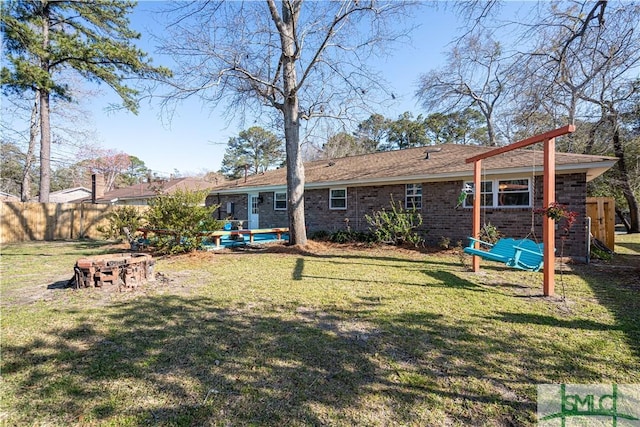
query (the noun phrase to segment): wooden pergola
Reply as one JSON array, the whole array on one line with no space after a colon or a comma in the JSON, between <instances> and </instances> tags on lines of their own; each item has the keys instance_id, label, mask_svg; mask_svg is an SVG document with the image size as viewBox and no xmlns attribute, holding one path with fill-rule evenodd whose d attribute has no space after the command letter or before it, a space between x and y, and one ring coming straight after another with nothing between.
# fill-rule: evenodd
<instances>
[{"instance_id":1,"label":"wooden pergola","mask_svg":"<svg viewBox=\"0 0 640 427\"><path fill-rule=\"evenodd\" d=\"M481 190L481 182L482 160L517 149L526 147L540 142L544 142L543 185L543 206L546 208L555 203L555 138L575 131L575 125L567 125L567 126L543 133L466 159L466 163L474 163L474 189L473 212L473 224L472 229L473 237L478 238L480 232ZM544 215L543 222L543 242L544 248L543 255L544 259L543 276L543 295L548 296L554 295L555 279L554 273L555 269L555 221ZM478 272L480 268L480 256L473 255L473 271ZM474 246L480 246L477 241Z\"/></svg>"}]
</instances>

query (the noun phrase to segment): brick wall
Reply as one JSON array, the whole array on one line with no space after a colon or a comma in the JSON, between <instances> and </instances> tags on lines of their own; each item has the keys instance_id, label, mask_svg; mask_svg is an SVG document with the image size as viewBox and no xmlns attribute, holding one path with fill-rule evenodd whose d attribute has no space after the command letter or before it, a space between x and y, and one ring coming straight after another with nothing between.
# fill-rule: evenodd
<instances>
[{"instance_id":1,"label":"brick wall","mask_svg":"<svg viewBox=\"0 0 640 427\"><path fill-rule=\"evenodd\" d=\"M263 199L263 203L259 204L259 219L260 227L267 228L288 227L288 215L286 210L274 210L274 192L263 192L259 194Z\"/></svg>"},{"instance_id":2,"label":"brick wall","mask_svg":"<svg viewBox=\"0 0 640 427\"><path fill-rule=\"evenodd\" d=\"M247 194L235 194L231 195L209 195L206 200L206 205L210 206L214 204L219 204L220 208L216 211L217 218L223 219L230 218L242 220L248 220L248 198ZM262 228L267 228L288 227L288 218L286 210L274 210L274 192L262 192L258 195L263 198L263 202L258 205L259 211L259 226ZM234 204L234 212L232 213L227 211L227 203L230 202Z\"/></svg>"},{"instance_id":3,"label":"brick wall","mask_svg":"<svg viewBox=\"0 0 640 427\"><path fill-rule=\"evenodd\" d=\"M222 219L233 218L231 219L248 220L248 212L247 208L248 198L246 194L234 194L232 195L211 195L207 196L205 203L208 206L218 204L219 208L216 212L217 218ZM233 203L233 212L228 211L227 203Z\"/></svg>"},{"instance_id":4,"label":"brick wall","mask_svg":"<svg viewBox=\"0 0 640 427\"><path fill-rule=\"evenodd\" d=\"M432 245L437 245L442 237L450 239L452 244L461 241L466 245L472 229L472 209L466 208L454 209L463 181L456 182L431 183L423 185L423 210L424 228L427 233L426 242ZM564 241L564 255L584 259L586 252L586 174L556 175L556 202L567 205L570 210L578 212L578 219ZM533 231L531 235L532 221L532 208L491 208L481 210L481 224L491 223L505 236L516 238L528 237L539 242L543 241L542 228L542 216L533 214ZM543 177L536 177L534 193L534 209L540 209L543 205ZM561 255L563 221L558 224L556 235L557 256Z\"/></svg>"},{"instance_id":5,"label":"brick wall","mask_svg":"<svg viewBox=\"0 0 640 427\"><path fill-rule=\"evenodd\" d=\"M395 200L404 200L404 185L394 185L390 186L347 187L347 209L329 209L329 189L317 189L305 191L305 200L306 222L309 232L322 230L332 232L337 230L346 229L347 221L350 228L354 230L368 230L368 225L365 219L365 215L389 206L392 194Z\"/></svg>"},{"instance_id":6,"label":"brick wall","mask_svg":"<svg viewBox=\"0 0 640 427\"><path fill-rule=\"evenodd\" d=\"M391 199L405 203L405 185L390 185L386 186L347 187L347 210L329 210L329 188L305 190L305 204L307 231L311 233L321 230L331 232L346 228L347 223L352 230L369 230L365 215L384 208L389 208ZM423 224L420 230L428 245L438 245L442 238L449 239L453 246L459 241L466 245L472 229L472 208L455 208L464 181L450 181L448 182L423 183L423 197L422 208ZM579 213L578 220L564 242L564 256L584 257L586 250L586 174L572 174L556 176L556 201ZM542 216L533 214L534 233L530 235L532 223L532 208L489 208L481 212L481 223L491 223L505 236L516 238L527 237L542 243ZM259 205L260 227L280 227L289 225L286 211L274 211L273 206L274 192L262 192L263 203ZM226 201L235 202L235 218L247 219L247 195L220 195L221 209L226 209ZM542 177L536 177L534 195L534 208L542 208ZM556 233L557 256L561 255L562 231L559 227ZM209 196L207 203L218 203L215 196ZM222 219L226 216L223 210Z\"/></svg>"}]
</instances>

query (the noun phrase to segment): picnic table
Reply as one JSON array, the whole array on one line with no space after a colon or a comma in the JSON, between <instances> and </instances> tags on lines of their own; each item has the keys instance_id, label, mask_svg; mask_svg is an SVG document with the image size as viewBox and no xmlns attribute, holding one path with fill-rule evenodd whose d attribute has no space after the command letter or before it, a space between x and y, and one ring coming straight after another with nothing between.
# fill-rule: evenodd
<instances>
[{"instance_id":1,"label":"picnic table","mask_svg":"<svg viewBox=\"0 0 640 427\"><path fill-rule=\"evenodd\" d=\"M280 240L282 239L282 234L290 232L288 227L283 227L279 228L272 228L252 229L230 230L219 230L204 234L213 239L215 244L215 248L220 248L220 242L222 237L227 236L243 236L248 235L250 243L254 243L254 236L260 234L275 234L277 239Z\"/></svg>"},{"instance_id":2,"label":"picnic table","mask_svg":"<svg viewBox=\"0 0 640 427\"><path fill-rule=\"evenodd\" d=\"M249 242L254 244L254 236L260 234L275 234L278 240L282 240L282 234L290 232L288 227L281 227L279 228L244 229L232 230L220 230L199 232L196 236L203 237L208 237L214 240L216 250L220 246L221 238L225 236L249 236ZM143 227L136 229L143 234L143 238L147 240L147 234L152 233L158 235L174 235L177 239L178 235L176 231L167 229L158 229Z\"/></svg>"}]
</instances>

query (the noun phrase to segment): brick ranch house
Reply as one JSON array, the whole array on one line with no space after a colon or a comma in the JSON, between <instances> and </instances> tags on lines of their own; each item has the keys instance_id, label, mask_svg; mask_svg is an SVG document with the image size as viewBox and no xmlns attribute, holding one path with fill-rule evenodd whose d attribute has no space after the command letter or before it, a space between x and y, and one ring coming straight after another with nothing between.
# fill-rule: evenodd
<instances>
[{"instance_id":1,"label":"brick ranch house","mask_svg":"<svg viewBox=\"0 0 640 427\"><path fill-rule=\"evenodd\" d=\"M447 144L434 147L424 147L309 162L305 163L305 216L308 233L322 230L332 232L346 227L346 219L353 230L369 230L365 215L390 206L390 200L401 201L407 207L415 205L422 214L423 224L420 231L429 245L436 245L444 237L454 244L459 241L466 245L472 229L472 210L470 197L456 210L457 199L464 185L473 183L473 164L466 164L464 159L492 150L486 147ZM543 151L539 150L519 149L483 160L482 187L483 207L480 222L493 224L505 236L521 238L530 234L533 218L536 241L542 242L542 217L533 214L533 209L542 207ZM218 204L218 218L232 218L248 221L248 228L267 228L288 226L286 184L286 169L282 168L224 183L212 190L207 199L207 205ZM587 183L603 173L615 164L617 158L587 155L556 153L556 200L580 215L565 244L564 255L584 259L587 250L586 209Z\"/></svg>"}]
</instances>

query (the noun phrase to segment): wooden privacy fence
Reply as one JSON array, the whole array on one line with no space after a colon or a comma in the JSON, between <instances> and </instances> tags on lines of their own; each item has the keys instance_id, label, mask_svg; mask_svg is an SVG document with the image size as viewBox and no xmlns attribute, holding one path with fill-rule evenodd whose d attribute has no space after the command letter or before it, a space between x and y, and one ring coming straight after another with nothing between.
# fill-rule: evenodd
<instances>
[{"instance_id":1,"label":"wooden privacy fence","mask_svg":"<svg viewBox=\"0 0 640 427\"><path fill-rule=\"evenodd\" d=\"M27 241L44 241L85 238L98 239L104 238L101 232L96 229L99 225L107 225L107 215L119 206L84 203L75 204L71 203L34 203L12 202L0 202L0 243L9 243ZM147 210L146 206L135 206L141 210Z\"/></svg>"},{"instance_id":2,"label":"wooden privacy fence","mask_svg":"<svg viewBox=\"0 0 640 427\"><path fill-rule=\"evenodd\" d=\"M615 250L615 202L614 198L604 197L587 197L586 202L586 210L587 216L591 218L591 234L597 239L604 243L611 251Z\"/></svg>"}]
</instances>

